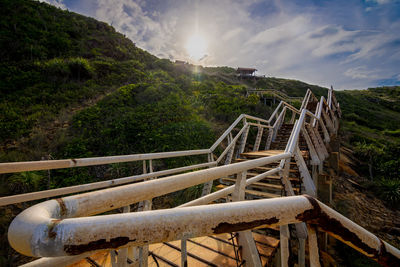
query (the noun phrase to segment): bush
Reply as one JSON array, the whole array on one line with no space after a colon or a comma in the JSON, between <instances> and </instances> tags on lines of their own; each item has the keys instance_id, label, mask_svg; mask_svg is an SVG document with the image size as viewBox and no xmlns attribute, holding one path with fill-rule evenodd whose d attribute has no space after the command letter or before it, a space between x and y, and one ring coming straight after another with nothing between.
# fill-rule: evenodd
<instances>
[{"instance_id":1,"label":"bush","mask_svg":"<svg viewBox=\"0 0 400 267\"><path fill-rule=\"evenodd\" d=\"M73 79L80 81L81 79L85 80L91 78L93 73L93 70L87 60L82 58L71 58L67 60L68 67L70 72L70 77Z\"/></svg>"},{"instance_id":2,"label":"bush","mask_svg":"<svg viewBox=\"0 0 400 267\"><path fill-rule=\"evenodd\" d=\"M379 182L377 188L377 194L384 200L391 205L395 207L399 205L400 203L400 180L394 180L384 179L380 181Z\"/></svg>"}]
</instances>

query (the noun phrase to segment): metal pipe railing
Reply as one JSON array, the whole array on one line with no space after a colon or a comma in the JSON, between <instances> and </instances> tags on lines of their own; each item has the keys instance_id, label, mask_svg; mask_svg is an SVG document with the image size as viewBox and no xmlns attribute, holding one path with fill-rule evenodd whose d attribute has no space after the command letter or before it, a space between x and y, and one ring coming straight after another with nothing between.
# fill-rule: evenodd
<instances>
[{"instance_id":1,"label":"metal pipe railing","mask_svg":"<svg viewBox=\"0 0 400 267\"><path fill-rule=\"evenodd\" d=\"M192 150L182 151L164 152L154 153L112 156L85 158L72 159L56 160L34 161L24 162L16 162L0 163L0 174L7 173L11 173L27 171L47 170L52 169L68 168L90 166L117 163L129 162L146 160L155 159L162 159L166 158L186 156L201 155L211 153L210 149L204 149L200 150Z\"/></svg>"},{"instance_id":2,"label":"metal pipe railing","mask_svg":"<svg viewBox=\"0 0 400 267\"><path fill-rule=\"evenodd\" d=\"M52 197L87 191L98 189L106 188L144 180L156 177L164 176L186 171L216 166L218 162L210 162L208 163L204 163L187 166L171 169L156 172L148 173L132 176L120 178L104 181L79 185L47 190L28 193L9 196L3 197L0 198L0 206L8 205L18 203L30 201Z\"/></svg>"},{"instance_id":3,"label":"metal pipe railing","mask_svg":"<svg viewBox=\"0 0 400 267\"><path fill-rule=\"evenodd\" d=\"M229 203L140 212L80 218L57 220L53 217L57 212L58 203L53 200L35 206L25 211L16 218L18 222L13 222L9 231L9 241L18 251L22 251L24 245L29 252L36 256L49 256L53 257L78 254L99 249L112 249L130 246L139 246L151 243L165 242L189 237L194 237L241 231L261 226L284 225L303 222L317 226L323 231L335 238L356 249L365 255L387 266L396 266L400 261L400 251L340 214L312 197L305 195L262 200L242 201ZM24 226L17 223L26 223L31 222L30 228L34 227L33 240L25 241L25 245L18 242L22 236L18 232L16 226ZM19 222L18 217L25 219ZM19 237L17 241L13 239ZM36 243L32 244L28 241Z\"/></svg>"},{"instance_id":4,"label":"metal pipe railing","mask_svg":"<svg viewBox=\"0 0 400 267\"><path fill-rule=\"evenodd\" d=\"M27 209L17 216L10 225L8 235L11 246L21 253L26 255L35 256L49 256L45 251L36 251L36 243L44 241L41 238L37 239L38 232L44 231L48 233L52 225L56 226L58 223L54 220L98 214L104 212L132 204L133 203L163 195L223 177L241 172L260 166L275 162L291 156L288 152L274 156L267 157L244 162L227 165L188 173L171 176L163 179L153 180L106 189L67 197L55 200L51 200L38 204ZM46 228L38 227L38 223L45 226ZM99 216L91 217L95 220ZM85 218L78 218L75 220L81 220ZM49 253L53 248L49 247Z\"/></svg>"}]
</instances>

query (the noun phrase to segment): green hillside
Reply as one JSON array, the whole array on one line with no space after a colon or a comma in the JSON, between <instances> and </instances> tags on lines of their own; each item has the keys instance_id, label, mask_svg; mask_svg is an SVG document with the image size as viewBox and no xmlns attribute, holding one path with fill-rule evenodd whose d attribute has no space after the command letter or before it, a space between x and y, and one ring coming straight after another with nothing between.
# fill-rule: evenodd
<instances>
[{"instance_id":1,"label":"green hillside","mask_svg":"<svg viewBox=\"0 0 400 267\"><path fill-rule=\"evenodd\" d=\"M1 0L0 5L0 97L0 162L128 154L206 148L210 146L223 131L241 113L268 118L274 108L263 103L256 95L246 96L246 88L254 87L280 90L292 96L303 96L309 87L317 95L326 95L328 89L299 81L276 78L266 78L244 83L236 78L234 69L229 67L204 68L190 65L180 66L165 59L160 59L139 48L131 41L107 24L75 13L58 9L45 3L27 0ZM399 190L397 199L387 203L395 203L400 200L399 170L400 166L400 87L384 87L358 91L335 92L344 114L341 131L343 144L354 149L362 161L361 172L368 177L372 169L375 183L389 179L389 190ZM0 195L8 195L103 180L140 172L140 167L134 164L114 164L109 167L93 167L81 169L34 172L0 176ZM0 265L14 264L19 261L5 242L0 243ZM5 235L10 218L24 206L1 209L1 236ZM189 163L166 159L155 168L180 166Z\"/></svg>"}]
</instances>

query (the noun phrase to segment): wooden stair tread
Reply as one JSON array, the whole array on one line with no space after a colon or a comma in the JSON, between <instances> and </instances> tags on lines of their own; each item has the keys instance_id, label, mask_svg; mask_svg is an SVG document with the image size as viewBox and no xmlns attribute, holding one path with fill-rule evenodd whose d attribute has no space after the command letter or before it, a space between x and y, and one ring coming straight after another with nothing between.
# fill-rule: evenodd
<instances>
[{"instance_id":1,"label":"wooden stair tread","mask_svg":"<svg viewBox=\"0 0 400 267\"><path fill-rule=\"evenodd\" d=\"M177 265L180 265L181 261L181 255L180 251L177 250L170 247L165 244L161 243L156 243L158 244L151 244L149 247L149 251L150 251L156 255L166 259L171 262ZM192 258L188 257L188 263L194 259ZM150 255L148 259L152 258ZM196 263L198 262L195 259ZM202 264L201 261L200 264Z\"/></svg>"},{"instance_id":2,"label":"wooden stair tread","mask_svg":"<svg viewBox=\"0 0 400 267\"><path fill-rule=\"evenodd\" d=\"M257 167L251 170L255 170L265 172L276 168L277 167L273 168L275 167ZM289 172L295 173L299 173L300 172L296 169L290 169Z\"/></svg>"},{"instance_id":3,"label":"wooden stair tread","mask_svg":"<svg viewBox=\"0 0 400 267\"><path fill-rule=\"evenodd\" d=\"M233 244L229 244L210 237L200 237L196 238L193 238L189 239L189 242L194 242L201 245L202 246L206 247L210 250L214 250L223 253L220 255L225 256L222 254L225 254L230 257L234 259L235 259L235 252L233 248ZM224 240L230 243L233 242L229 240L230 236L229 237L225 237Z\"/></svg>"},{"instance_id":4,"label":"wooden stair tread","mask_svg":"<svg viewBox=\"0 0 400 267\"><path fill-rule=\"evenodd\" d=\"M283 189L283 187L282 185L272 184L259 182L255 182L250 185L247 186L256 186L270 188L279 189L279 190ZM231 182L235 183L236 181L236 179L234 178L222 178L222 180Z\"/></svg>"},{"instance_id":5,"label":"wooden stair tread","mask_svg":"<svg viewBox=\"0 0 400 267\"><path fill-rule=\"evenodd\" d=\"M101 266L111 266L111 259L109 251L101 251L93 254L88 257L89 258ZM68 265L68 267L90 267L94 266L85 259L83 259L79 261Z\"/></svg>"},{"instance_id":6,"label":"wooden stair tread","mask_svg":"<svg viewBox=\"0 0 400 267\"><path fill-rule=\"evenodd\" d=\"M261 157L272 156L285 153L284 152L284 150L259 150L261 151L245 152L240 154L241 156L246 157Z\"/></svg>"},{"instance_id":7,"label":"wooden stair tread","mask_svg":"<svg viewBox=\"0 0 400 267\"><path fill-rule=\"evenodd\" d=\"M218 266L235 266L237 261L233 259L222 254L209 249L199 245L191 242L186 242L187 250L187 254L188 266L209 266L208 262ZM181 246L181 240L175 240L177 241L166 242L164 245L176 251L179 256L178 258L179 262L176 264L180 265L181 258L181 254L180 250ZM196 242L206 246L206 243L213 239L206 237L202 237L196 238ZM169 260L169 254L163 256ZM234 248L226 246L231 250ZM157 251L152 253L154 253L158 255Z\"/></svg>"},{"instance_id":8,"label":"wooden stair tread","mask_svg":"<svg viewBox=\"0 0 400 267\"><path fill-rule=\"evenodd\" d=\"M268 180L268 178L264 178L266 179L263 179L259 182L255 182L249 185L246 186L249 186L269 189L282 190L284 187L280 184L273 184L266 182L261 182L267 180ZM234 183L236 182L236 178L235 178L223 177L225 178L220 178L224 181L226 181ZM293 187L293 190L297 192L299 191L299 188Z\"/></svg>"},{"instance_id":9,"label":"wooden stair tread","mask_svg":"<svg viewBox=\"0 0 400 267\"><path fill-rule=\"evenodd\" d=\"M276 238L269 236L253 232L253 237L255 241L268 246L275 248L277 248L279 245L280 240Z\"/></svg>"},{"instance_id":10,"label":"wooden stair tread","mask_svg":"<svg viewBox=\"0 0 400 267\"><path fill-rule=\"evenodd\" d=\"M260 197L268 198L272 198L281 197L281 195L270 193L264 192L253 190L246 189L245 192L247 194L248 194ZM215 187L219 190L220 190L225 188L229 186L227 186L222 184L220 184Z\"/></svg>"},{"instance_id":11,"label":"wooden stair tread","mask_svg":"<svg viewBox=\"0 0 400 267\"><path fill-rule=\"evenodd\" d=\"M252 159L245 159L241 158L237 158L233 161L237 162L241 162L250 160L254 160ZM275 165L281 163L277 161L278 162L275 162L267 164L265 165ZM296 162L290 162L291 165L297 165Z\"/></svg>"},{"instance_id":12,"label":"wooden stair tread","mask_svg":"<svg viewBox=\"0 0 400 267\"><path fill-rule=\"evenodd\" d=\"M268 198L272 198L281 197L281 195L265 192L253 190L247 189L245 190L246 194L248 194L260 197Z\"/></svg>"}]
</instances>

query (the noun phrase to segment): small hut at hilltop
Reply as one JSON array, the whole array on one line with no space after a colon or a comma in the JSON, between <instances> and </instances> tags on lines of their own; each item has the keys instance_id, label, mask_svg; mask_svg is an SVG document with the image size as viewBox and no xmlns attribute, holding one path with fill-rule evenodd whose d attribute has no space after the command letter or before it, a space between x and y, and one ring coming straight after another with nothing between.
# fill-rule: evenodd
<instances>
[{"instance_id":1,"label":"small hut at hilltop","mask_svg":"<svg viewBox=\"0 0 400 267\"><path fill-rule=\"evenodd\" d=\"M238 67L236 72L238 77L241 78L252 78L256 77L255 72L258 70L254 68L244 68Z\"/></svg>"}]
</instances>

